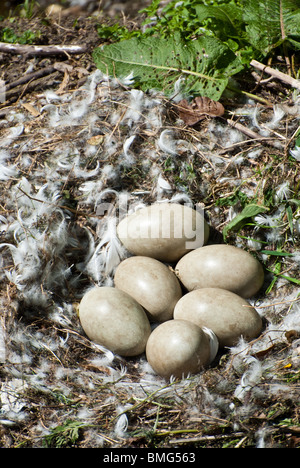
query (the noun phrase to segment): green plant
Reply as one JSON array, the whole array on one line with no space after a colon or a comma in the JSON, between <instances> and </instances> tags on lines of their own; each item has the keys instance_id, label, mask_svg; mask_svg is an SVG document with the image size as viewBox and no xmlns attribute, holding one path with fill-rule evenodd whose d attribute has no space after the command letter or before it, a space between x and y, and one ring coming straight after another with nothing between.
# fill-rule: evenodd
<instances>
[{"instance_id":1,"label":"green plant","mask_svg":"<svg viewBox=\"0 0 300 468\"><path fill-rule=\"evenodd\" d=\"M9 43L30 44L34 43L40 36L40 31L32 32L34 31L28 30L24 31L24 33L20 35L16 34L14 30L10 28L6 27L1 30L0 31L0 40L3 42Z\"/></svg>"},{"instance_id":2,"label":"green plant","mask_svg":"<svg viewBox=\"0 0 300 468\"><path fill-rule=\"evenodd\" d=\"M125 40L135 36L139 36L139 31L134 31L136 30L131 31L126 27L125 26L121 26L118 22L114 24L109 26L110 25L98 25L96 26L97 32L100 38L110 42L119 41Z\"/></svg>"},{"instance_id":3,"label":"green plant","mask_svg":"<svg viewBox=\"0 0 300 468\"><path fill-rule=\"evenodd\" d=\"M300 6L298 0L215 0L209 2L205 0L185 0L181 2L173 0L160 11L158 0L154 0L150 6L140 11L147 15L142 30L133 33L118 25L114 30L102 30L103 35L111 33L110 39L121 41L116 44L106 45L94 51L94 62L103 72L118 76L125 76L132 73L135 79L135 84L145 90L152 88L161 89L168 95L174 87L175 82L181 79L181 88L187 95L202 95L218 101L227 85L229 78L246 68L253 59L264 59L280 49L289 64L288 52L300 49Z\"/></svg>"},{"instance_id":4,"label":"green plant","mask_svg":"<svg viewBox=\"0 0 300 468\"><path fill-rule=\"evenodd\" d=\"M24 0L24 3L20 4L18 7L18 8L20 11L20 15L25 18L30 19L33 17L35 11L35 7L39 4L35 1L37 0Z\"/></svg>"},{"instance_id":5,"label":"green plant","mask_svg":"<svg viewBox=\"0 0 300 468\"><path fill-rule=\"evenodd\" d=\"M288 384L289 383L298 383L300 380L300 371L296 371L293 373L287 373L284 377Z\"/></svg>"},{"instance_id":6,"label":"green plant","mask_svg":"<svg viewBox=\"0 0 300 468\"><path fill-rule=\"evenodd\" d=\"M189 40L203 34L215 37L225 43L233 50L239 53L249 51L253 54L266 56L272 50L283 45L298 49L300 48L300 8L298 0L215 0L210 2L203 0L187 0L180 2L172 1L158 15L158 8L159 2L154 1L150 7L142 10L149 15L143 24L147 25L152 23L155 15L157 23L145 30L147 35L158 34L163 37L170 37L175 31L179 31L184 39Z\"/></svg>"},{"instance_id":7,"label":"green plant","mask_svg":"<svg viewBox=\"0 0 300 468\"><path fill-rule=\"evenodd\" d=\"M63 424L58 426L52 429L49 435L46 436L44 440L45 444L48 448L59 448L70 447L74 445L78 440L80 436L80 430L86 426L82 422L76 421L68 420Z\"/></svg>"},{"instance_id":8,"label":"green plant","mask_svg":"<svg viewBox=\"0 0 300 468\"><path fill-rule=\"evenodd\" d=\"M238 189L234 191L234 193L228 196L217 199L215 203L216 206L233 206L237 204L237 203L241 203L242 207L243 207L248 203L249 199L247 195L243 192Z\"/></svg>"},{"instance_id":9,"label":"green plant","mask_svg":"<svg viewBox=\"0 0 300 468\"><path fill-rule=\"evenodd\" d=\"M120 77L125 77L133 74L136 83L141 89L146 90L153 88L163 90L167 96L174 93L174 83L180 79L182 86L187 94L196 93L218 100L227 86L229 77L239 72L243 68L241 62L229 48L213 37L201 37L196 41L184 42L178 34L171 38L153 37L137 37L114 44L98 48L94 52L93 57L98 68L109 75Z\"/></svg>"}]
</instances>

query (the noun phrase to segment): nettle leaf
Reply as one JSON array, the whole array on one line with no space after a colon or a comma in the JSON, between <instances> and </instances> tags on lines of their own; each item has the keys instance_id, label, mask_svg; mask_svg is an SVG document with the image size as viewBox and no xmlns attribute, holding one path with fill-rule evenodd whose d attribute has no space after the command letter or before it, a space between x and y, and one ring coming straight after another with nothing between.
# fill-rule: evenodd
<instances>
[{"instance_id":1,"label":"nettle leaf","mask_svg":"<svg viewBox=\"0 0 300 468\"><path fill-rule=\"evenodd\" d=\"M228 36L231 37L236 37L240 36L244 25L243 22L243 9L237 5L229 4L223 4L216 6L196 5L195 8L197 18L200 24L209 18L213 20L209 27L211 28L218 38L227 40Z\"/></svg>"},{"instance_id":2,"label":"nettle leaf","mask_svg":"<svg viewBox=\"0 0 300 468\"><path fill-rule=\"evenodd\" d=\"M257 49L266 55L274 48L288 41L296 48L300 49L300 5L299 0L244 0L244 12L243 17L246 24L246 32L250 43Z\"/></svg>"},{"instance_id":3,"label":"nettle leaf","mask_svg":"<svg viewBox=\"0 0 300 468\"><path fill-rule=\"evenodd\" d=\"M218 101L227 85L229 77L237 73L243 69L241 62L229 48L214 37L201 37L194 41L185 42L178 36L171 38L161 38L152 36L147 38L139 37L100 47L94 50L93 56L96 66L106 74L120 78L133 74L136 85L145 91L152 89L162 90L165 94L171 96L174 92L174 84L179 78L183 78L181 90L190 95L198 95L205 96Z\"/></svg>"}]
</instances>

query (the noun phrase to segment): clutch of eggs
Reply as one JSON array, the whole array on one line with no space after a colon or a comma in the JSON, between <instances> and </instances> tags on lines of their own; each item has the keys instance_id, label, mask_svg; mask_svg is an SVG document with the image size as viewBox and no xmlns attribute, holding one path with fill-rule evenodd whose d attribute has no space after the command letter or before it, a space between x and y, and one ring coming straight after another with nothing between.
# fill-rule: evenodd
<instances>
[{"instance_id":1,"label":"clutch of eggs","mask_svg":"<svg viewBox=\"0 0 300 468\"><path fill-rule=\"evenodd\" d=\"M172 375L178 377L198 372L213 361L220 347L235 345L241 336L249 340L258 336L262 329L262 321L258 313L246 300L258 292L265 280L262 265L249 253L239 248L224 244L204 245L208 242L209 228L201 213L188 207L174 203L158 203L139 210L123 219L116 229L120 240L132 255L120 263L115 272L114 287L97 287L90 290L83 296L79 308L79 318L86 335L92 340L123 356L135 356L145 352L148 361L156 373L166 378ZM157 324L152 333L150 321ZM174 270L167 263L175 265Z\"/></svg>"}]
</instances>

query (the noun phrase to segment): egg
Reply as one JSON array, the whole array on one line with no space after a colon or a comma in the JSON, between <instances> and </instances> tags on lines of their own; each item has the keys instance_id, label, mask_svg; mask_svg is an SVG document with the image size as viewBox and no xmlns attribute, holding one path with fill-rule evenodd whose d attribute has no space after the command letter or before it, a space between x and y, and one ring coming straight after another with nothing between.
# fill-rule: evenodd
<instances>
[{"instance_id":1,"label":"egg","mask_svg":"<svg viewBox=\"0 0 300 468\"><path fill-rule=\"evenodd\" d=\"M164 262L176 262L185 254L191 250L199 247L207 242L209 235L209 228L201 212L190 207L180 204L166 202L168 203L157 203L140 209L122 219L117 227L117 233L120 240L129 252L135 255L151 257Z\"/></svg>"},{"instance_id":2,"label":"egg","mask_svg":"<svg viewBox=\"0 0 300 468\"><path fill-rule=\"evenodd\" d=\"M248 298L256 294L262 286L264 281L264 273L262 265L248 252L240 248L225 244L216 244L214 245L206 245L188 253L180 259L175 268L176 275L188 291L191 291L200 288L214 287L229 290L245 298Z\"/></svg>"},{"instance_id":3,"label":"egg","mask_svg":"<svg viewBox=\"0 0 300 468\"><path fill-rule=\"evenodd\" d=\"M262 332L262 321L260 316L254 307L250 306L249 302L243 298L230 291L216 288L203 288L189 292L180 299L176 305L174 311L174 319L187 320L201 327L206 327L210 329L214 332L218 339L220 347L230 347L236 345L242 335L247 341L255 338Z\"/></svg>"},{"instance_id":4,"label":"egg","mask_svg":"<svg viewBox=\"0 0 300 468\"><path fill-rule=\"evenodd\" d=\"M105 347L113 352L122 356L135 356L145 352L146 343L151 332L150 323L144 310L140 304L132 297L123 291L112 287L94 287L85 293L79 305L79 318L83 329L90 340Z\"/></svg>"},{"instance_id":5,"label":"egg","mask_svg":"<svg viewBox=\"0 0 300 468\"><path fill-rule=\"evenodd\" d=\"M145 309L150 320L162 322L173 318L173 313L175 305L182 296L181 286L175 274L163 263L153 258L141 256L134 256L126 259L121 262L116 269L114 279L114 286L124 291L134 298Z\"/></svg>"},{"instance_id":6,"label":"egg","mask_svg":"<svg viewBox=\"0 0 300 468\"><path fill-rule=\"evenodd\" d=\"M184 320L169 320L158 325L152 332L148 340L146 347L146 357L153 370L159 375L165 378L175 377L180 378L197 373L209 365L214 358L216 353L215 347L211 343L212 332L208 333L192 322Z\"/></svg>"}]
</instances>

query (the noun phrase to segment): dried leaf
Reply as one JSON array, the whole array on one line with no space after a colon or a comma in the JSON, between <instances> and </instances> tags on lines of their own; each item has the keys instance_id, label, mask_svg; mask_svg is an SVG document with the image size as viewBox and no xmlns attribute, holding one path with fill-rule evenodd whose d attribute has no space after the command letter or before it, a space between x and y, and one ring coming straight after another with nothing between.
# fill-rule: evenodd
<instances>
[{"instance_id":1,"label":"dried leaf","mask_svg":"<svg viewBox=\"0 0 300 468\"><path fill-rule=\"evenodd\" d=\"M186 99L181 100L178 104L180 118L184 121L186 125L192 126L199 122L207 116L214 117L220 116L224 114L225 110L222 104L207 97L197 97L189 104Z\"/></svg>"},{"instance_id":2,"label":"dried leaf","mask_svg":"<svg viewBox=\"0 0 300 468\"><path fill-rule=\"evenodd\" d=\"M57 92L58 95L63 93L67 85L68 85L70 76L68 71L66 68L64 72L64 77L61 83Z\"/></svg>"},{"instance_id":3,"label":"dried leaf","mask_svg":"<svg viewBox=\"0 0 300 468\"><path fill-rule=\"evenodd\" d=\"M108 375L111 375L111 369L110 371L109 367L97 365L91 364L93 363L89 363L85 365L85 368L90 371L95 372L101 372Z\"/></svg>"},{"instance_id":4,"label":"dried leaf","mask_svg":"<svg viewBox=\"0 0 300 468\"><path fill-rule=\"evenodd\" d=\"M267 348L257 352L253 354L254 357L259 358L265 357L272 349L273 351L273 349L275 345L271 345L271 346Z\"/></svg>"},{"instance_id":5,"label":"dried leaf","mask_svg":"<svg viewBox=\"0 0 300 468\"><path fill-rule=\"evenodd\" d=\"M93 146L97 146L103 143L104 139L104 135L96 135L92 137L87 141L88 144Z\"/></svg>"},{"instance_id":6,"label":"dried leaf","mask_svg":"<svg viewBox=\"0 0 300 468\"><path fill-rule=\"evenodd\" d=\"M288 342L291 343L291 342L299 337L299 332L298 332L295 330L289 330L285 332L285 335Z\"/></svg>"},{"instance_id":7,"label":"dried leaf","mask_svg":"<svg viewBox=\"0 0 300 468\"><path fill-rule=\"evenodd\" d=\"M35 117L39 116L40 114L39 110L34 107L34 106L29 103L22 103L22 105L28 112Z\"/></svg>"},{"instance_id":8,"label":"dried leaf","mask_svg":"<svg viewBox=\"0 0 300 468\"><path fill-rule=\"evenodd\" d=\"M67 72L71 73L73 69L73 66L69 64L62 62L55 62L54 64L54 68L59 71L63 72Z\"/></svg>"}]
</instances>

